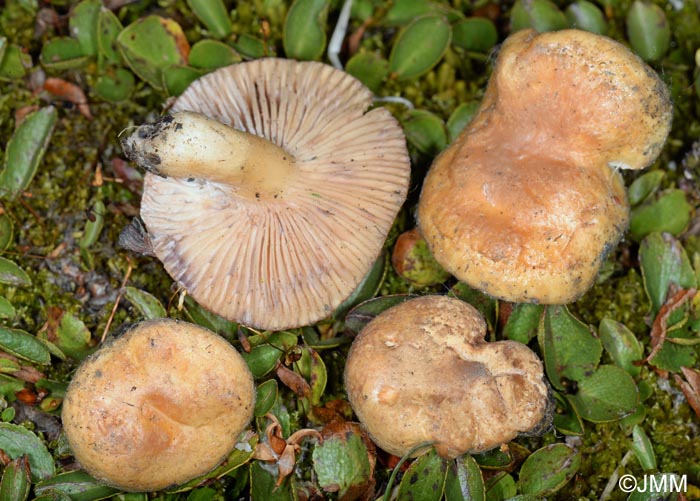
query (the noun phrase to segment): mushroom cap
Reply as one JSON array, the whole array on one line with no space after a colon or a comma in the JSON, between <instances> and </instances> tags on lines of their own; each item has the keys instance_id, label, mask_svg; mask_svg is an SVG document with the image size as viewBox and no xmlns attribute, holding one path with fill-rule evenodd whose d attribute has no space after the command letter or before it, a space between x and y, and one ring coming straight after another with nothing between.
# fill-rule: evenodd
<instances>
[{"instance_id":1,"label":"mushroom cap","mask_svg":"<svg viewBox=\"0 0 700 501\"><path fill-rule=\"evenodd\" d=\"M62 412L64 430L75 457L84 469L100 481L126 491L152 491L183 483L211 470L233 450L238 436L252 419L255 390L252 376L241 356L225 339L199 326L167 319L140 322L86 359L77 370L66 392Z\"/></svg>"},{"instance_id":2,"label":"mushroom cap","mask_svg":"<svg viewBox=\"0 0 700 501\"><path fill-rule=\"evenodd\" d=\"M369 271L406 196L411 168L401 127L386 109L378 108L365 112L372 103L372 93L355 78L324 64L270 58L225 67L198 79L175 101L172 111L194 111L243 131L265 138L286 151L294 158L295 172L280 199L265 200L238 196L232 188L204 180L190 180L146 174L141 211L155 253L168 271L200 304L225 318L259 328L276 330L307 325L324 318L353 291Z\"/></svg>"},{"instance_id":3,"label":"mushroom cap","mask_svg":"<svg viewBox=\"0 0 700 501\"><path fill-rule=\"evenodd\" d=\"M643 168L650 164L660 152L670 128L672 112L667 89L655 73L624 46L608 38L574 29L540 34L527 30L511 35L503 45L478 115L457 140L434 161L424 183L418 209L419 226L436 260L457 278L494 296L513 302L568 303L580 297L593 283L606 253L616 245L628 225L629 209L623 182L617 168Z\"/></svg>"},{"instance_id":4,"label":"mushroom cap","mask_svg":"<svg viewBox=\"0 0 700 501\"><path fill-rule=\"evenodd\" d=\"M512 440L520 433L548 427L550 418L549 391L544 379L542 363L526 345L513 341L485 342L486 326L482 316L475 308L460 300L443 296L425 296L409 300L382 313L369 323L353 342L345 367L345 382L349 400L359 419L377 445L388 452L401 457L418 444L433 441L440 456L452 458L463 454L485 451Z\"/></svg>"}]
</instances>

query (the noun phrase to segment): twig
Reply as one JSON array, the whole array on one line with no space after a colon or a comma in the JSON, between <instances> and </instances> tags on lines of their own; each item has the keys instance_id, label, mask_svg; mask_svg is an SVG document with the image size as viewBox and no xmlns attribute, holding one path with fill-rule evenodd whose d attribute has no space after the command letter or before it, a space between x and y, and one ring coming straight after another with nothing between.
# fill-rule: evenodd
<instances>
[{"instance_id":1,"label":"twig","mask_svg":"<svg viewBox=\"0 0 700 501\"><path fill-rule=\"evenodd\" d=\"M101 338L100 343L104 342L114 317L116 313L116 311L123 296L123 290L127 283L131 274L133 267L131 260L127 256L128 267L118 293L113 307L104 330Z\"/></svg>"}]
</instances>

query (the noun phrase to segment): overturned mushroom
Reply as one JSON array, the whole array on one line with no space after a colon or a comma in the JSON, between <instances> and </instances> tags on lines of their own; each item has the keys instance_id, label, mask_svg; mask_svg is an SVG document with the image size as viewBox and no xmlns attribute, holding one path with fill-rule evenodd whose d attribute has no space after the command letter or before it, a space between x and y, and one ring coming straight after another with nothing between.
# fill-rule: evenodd
<instances>
[{"instance_id":1,"label":"overturned mushroom","mask_svg":"<svg viewBox=\"0 0 700 501\"><path fill-rule=\"evenodd\" d=\"M573 29L539 34L527 29L510 36L502 47L478 115L453 144L435 160L423 185L418 212L420 229L436 259L456 277L494 296L514 302L568 303L578 298L591 286L607 252L616 245L627 227L629 208L619 168L640 169L650 165L659 154L670 129L672 112L668 91L655 72L622 45L605 37Z\"/></svg>"},{"instance_id":2,"label":"overturned mushroom","mask_svg":"<svg viewBox=\"0 0 700 501\"><path fill-rule=\"evenodd\" d=\"M252 419L255 391L252 376L242 358L230 344L214 333L192 324L163 319L143 322L133 327L84 361L70 383L63 403L62 418L67 439L77 460L83 468L100 481L127 491L152 491L183 483L211 470L231 452L239 435Z\"/></svg>"},{"instance_id":3,"label":"overturned mushroom","mask_svg":"<svg viewBox=\"0 0 700 501\"><path fill-rule=\"evenodd\" d=\"M485 322L477 310L461 300L442 296L425 296L407 301L384 312L369 323L354 341L345 367L345 382L349 400L356 414L375 442L383 449L400 457L419 444L432 441L441 456L451 457L488 450L511 440L520 433L545 431L551 422L552 412L548 388L544 380L542 364L535 354L521 343L510 341L487 343L484 339L486 328Z\"/></svg>"},{"instance_id":4,"label":"overturned mushroom","mask_svg":"<svg viewBox=\"0 0 700 501\"><path fill-rule=\"evenodd\" d=\"M222 316L257 328L278 329L302 326L322 319L349 296L370 269L406 195L410 168L402 129L387 110L378 108L365 113L372 101L372 93L353 77L320 63L265 59L226 67L197 80L174 102L172 114L151 125L144 125L123 142L125 154L147 169L141 211L151 249L168 271L201 305Z\"/></svg>"}]
</instances>

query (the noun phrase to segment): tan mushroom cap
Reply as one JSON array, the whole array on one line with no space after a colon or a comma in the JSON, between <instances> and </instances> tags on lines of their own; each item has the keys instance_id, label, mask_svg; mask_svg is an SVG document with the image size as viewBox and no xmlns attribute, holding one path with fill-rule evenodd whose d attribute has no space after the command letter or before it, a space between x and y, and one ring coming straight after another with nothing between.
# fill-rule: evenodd
<instances>
[{"instance_id":1,"label":"tan mushroom cap","mask_svg":"<svg viewBox=\"0 0 700 501\"><path fill-rule=\"evenodd\" d=\"M329 315L357 287L371 267L407 194L410 164L401 127L386 109L379 108L366 112L372 103L372 93L352 76L321 63L271 59L263 59L222 68L195 81L175 102L171 111L200 113L232 127L265 138L282 149L285 161L291 159L291 170L285 173L284 183L276 177L274 191L258 192L207 180L146 174L141 212L156 254L170 274L202 305L225 318L255 327L274 330L311 324Z\"/></svg>"},{"instance_id":2,"label":"tan mushroom cap","mask_svg":"<svg viewBox=\"0 0 700 501\"><path fill-rule=\"evenodd\" d=\"M524 345L514 341L487 343L484 339L486 328L484 320L477 310L461 300L442 296L423 296L400 304L380 314L367 325L353 342L345 367L345 382L349 400L356 414L377 445L395 455L402 456L419 444L433 441L439 454L450 458L491 449L511 440L521 433L548 427L551 419L548 388L544 380L542 364L535 354Z\"/></svg>"},{"instance_id":3,"label":"tan mushroom cap","mask_svg":"<svg viewBox=\"0 0 700 501\"><path fill-rule=\"evenodd\" d=\"M494 296L514 302L568 303L580 297L593 283L605 254L618 243L628 224L629 208L619 168L641 169L655 161L670 130L672 111L668 91L655 72L621 44L602 36L572 29L540 34L525 29L508 38L501 49L479 113L456 141L435 160L425 180L418 209L419 226L435 258L457 278Z\"/></svg>"},{"instance_id":4,"label":"tan mushroom cap","mask_svg":"<svg viewBox=\"0 0 700 501\"><path fill-rule=\"evenodd\" d=\"M221 337L196 325L164 319L139 323L83 362L72 379L63 402L62 417L65 433L76 458L83 468L100 481L127 491L153 491L186 482L211 470L233 450L238 436L252 419L255 391L252 376L239 353Z\"/></svg>"}]
</instances>

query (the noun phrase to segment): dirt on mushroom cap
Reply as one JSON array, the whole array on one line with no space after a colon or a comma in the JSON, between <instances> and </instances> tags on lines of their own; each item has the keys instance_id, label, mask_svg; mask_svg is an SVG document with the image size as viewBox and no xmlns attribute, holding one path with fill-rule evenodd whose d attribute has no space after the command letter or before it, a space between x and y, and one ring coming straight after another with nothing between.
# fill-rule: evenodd
<instances>
[{"instance_id":1,"label":"dirt on mushroom cap","mask_svg":"<svg viewBox=\"0 0 700 501\"><path fill-rule=\"evenodd\" d=\"M62 418L67 438L78 462L95 478L126 491L152 491L183 483L212 469L233 450L238 435L252 419L255 392L252 376L239 353L224 339L201 327L183 322L163 319L139 323L83 362L72 379L63 404Z\"/></svg>"},{"instance_id":2,"label":"dirt on mushroom cap","mask_svg":"<svg viewBox=\"0 0 700 501\"><path fill-rule=\"evenodd\" d=\"M345 381L349 400L355 412L376 443L387 452L401 456L420 443L433 441L440 455L448 457L487 450L509 441L520 433L539 428L543 420L552 418L548 414L549 398L541 361L525 345L511 341L487 343L484 339L486 329L485 322L477 310L460 300L441 296L424 296L403 303L382 313L367 325L353 343L345 368Z\"/></svg>"},{"instance_id":3,"label":"dirt on mushroom cap","mask_svg":"<svg viewBox=\"0 0 700 501\"><path fill-rule=\"evenodd\" d=\"M668 91L655 73L621 44L601 36L575 30L538 34L528 30L513 34L503 45L478 115L454 143L435 160L424 182L418 212L419 226L436 260L456 277L485 292L508 301L562 304L576 300L590 287L605 256L616 245L628 225L629 209L623 184L617 168L645 168L656 158L670 129L672 113Z\"/></svg>"}]
</instances>

